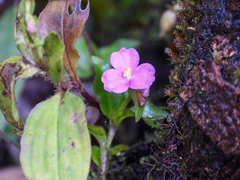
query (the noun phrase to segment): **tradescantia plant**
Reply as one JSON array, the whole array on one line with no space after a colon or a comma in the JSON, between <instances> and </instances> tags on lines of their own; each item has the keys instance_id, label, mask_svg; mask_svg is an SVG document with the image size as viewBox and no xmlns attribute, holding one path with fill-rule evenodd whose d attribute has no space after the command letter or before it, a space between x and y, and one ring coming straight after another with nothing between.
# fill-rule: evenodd
<instances>
[{"instance_id":1,"label":"tradescantia plant","mask_svg":"<svg viewBox=\"0 0 240 180\"><path fill-rule=\"evenodd\" d=\"M79 57L78 53L74 46L81 35L90 10L89 3L83 11L81 7L81 0L69 0L61 1L51 0L38 18L33 13L35 6L35 0L21 0L15 23L15 41L21 54L12 56L0 62L0 107L7 121L19 130L12 130L21 137L21 146L20 159L23 170L27 178L36 180L41 179L57 180L62 179L87 179L89 173L91 157L100 170L100 178L104 180L109 171L108 166L109 157L119 151L127 150L128 146L120 145L112 147L112 141L122 121L129 117L135 117L136 122L143 118L147 124L154 126L153 121L167 116L166 112L147 101L150 87L155 80L155 69L151 64L145 63L138 66L140 58L137 51L133 48L122 48L118 51L112 53L109 60L103 60L99 57L92 55L92 62L95 68L94 92L100 99L100 103L87 93L77 73ZM56 94L47 100L36 105L29 115L24 125L17 109L14 88L17 79L26 79L39 74L54 83L57 88ZM101 118L92 123L86 121L85 110L89 105L98 109L101 114L108 118L108 127L97 126ZM90 134L98 141L99 146L91 146ZM69 5L74 5L73 13L69 13ZM132 99L134 106L129 108L129 103ZM95 54L100 54L97 48Z\"/></svg>"}]
</instances>

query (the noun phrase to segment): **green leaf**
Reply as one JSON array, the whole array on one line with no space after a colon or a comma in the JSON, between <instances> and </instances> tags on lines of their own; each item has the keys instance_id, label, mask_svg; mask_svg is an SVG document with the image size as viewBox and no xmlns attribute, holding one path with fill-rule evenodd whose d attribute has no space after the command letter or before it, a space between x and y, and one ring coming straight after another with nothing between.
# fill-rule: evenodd
<instances>
[{"instance_id":1,"label":"green leaf","mask_svg":"<svg viewBox=\"0 0 240 180\"><path fill-rule=\"evenodd\" d=\"M162 118L166 118L168 117L168 113L161 108L159 107L157 107L151 103L147 101L143 112L142 117L144 119L145 123L146 123L150 126L157 127L159 127L159 124L154 123L154 121L164 119Z\"/></svg>"},{"instance_id":2,"label":"green leaf","mask_svg":"<svg viewBox=\"0 0 240 180\"><path fill-rule=\"evenodd\" d=\"M64 49L64 46L60 38L55 32L50 32L45 39L45 43L43 47L45 51L46 55L46 59L49 67L48 72L50 80L54 80L53 81L58 83L61 81L63 69L62 57Z\"/></svg>"},{"instance_id":3,"label":"green leaf","mask_svg":"<svg viewBox=\"0 0 240 180\"><path fill-rule=\"evenodd\" d=\"M33 64L37 63L38 64L42 64L43 54L43 50L42 46L43 44L43 40L41 40L37 32L38 26L38 22L37 18L33 13L35 6L35 2L34 0L30 0L26 1L27 0L22 0L19 4L19 10L17 14L17 18L15 22L15 33L14 31L15 36L15 40L17 47L22 54L25 58L25 59Z\"/></svg>"},{"instance_id":4,"label":"green leaf","mask_svg":"<svg viewBox=\"0 0 240 180\"><path fill-rule=\"evenodd\" d=\"M92 156L91 154L92 159L97 166L100 167L101 167L101 151L100 147L96 146L92 146Z\"/></svg>"},{"instance_id":5,"label":"green leaf","mask_svg":"<svg viewBox=\"0 0 240 180\"><path fill-rule=\"evenodd\" d=\"M116 113L123 102L124 102L125 96L123 93L119 94L114 93L106 91L104 89L103 83L101 82L101 78L104 71L110 68L110 65L101 59L93 55L92 60L95 65L96 71L96 75L94 83L94 90L96 94L100 96L101 100L100 101L100 106L103 114L109 118L111 119L112 117L112 115L116 114Z\"/></svg>"},{"instance_id":6,"label":"green leaf","mask_svg":"<svg viewBox=\"0 0 240 180\"><path fill-rule=\"evenodd\" d=\"M122 120L123 120L128 117L135 117L135 113L129 109L125 109L121 111L117 113L117 114L113 116L113 120L116 126L119 126L121 124Z\"/></svg>"},{"instance_id":7,"label":"green leaf","mask_svg":"<svg viewBox=\"0 0 240 180\"><path fill-rule=\"evenodd\" d=\"M91 156L91 147L90 138L84 113L85 113L85 107L82 99L68 92L64 93L60 92L49 99L38 104L32 111L26 122L25 128L21 140L21 147L20 158L22 167L25 174L28 179L41 180L54 180L77 179L86 180L89 172Z\"/></svg>"},{"instance_id":8,"label":"green leaf","mask_svg":"<svg viewBox=\"0 0 240 180\"><path fill-rule=\"evenodd\" d=\"M139 40L127 39L121 38L115 41L111 44L105 47L100 48L98 52L99 53L98 56L102 59L109 63L110 63L110 57L113 52L118 51L123 47L127 48L125 49L132 48L136 47L140 45L140 41Z\"/></svg>"},{"instance_id":9,"label":"green leaf","mask_svg":"<svg viewBox=\"0 0 240 180\"><path fill-rule=\"evenodd\" d=\"M94 136L97 140L101 147L103 147L106 141L106 134L104 129L103 128L103 127L98 126L88 125L89 133Z\"/></svg>"},{"instance_id":10,"label":"green leaf","mask_svg":"<svg viewBox=\"0 0 240 180\"><path fill-rule=\"evenodd\" d=\"M129 94L131 97L133 101L134 105L135 118L135 122L137 122L141 119L145 105L141 106L140 105L137 99L137 96L135 90L129 88L128 93L129 91Z\"/></svg>"},{"instance_id":11,"label":"green leaf","mask_svg":"<svg viewBox=\"0 0 240 180\"><path fill-rule=\"evenodd\" d=\"M94 74L94 67L91 58L91 56L89 52L86 44L83 37L79 37L81 38L76 42L75 47L77 50L80 56L80 58L78 62L77 73L80 79L86 79L88 78Z\"/></svg>"},{"instance_id":12,"label":"green leaf","mask_svg":"<svg viewBox=\"0 0 240 180\"><path fill-rule=\"evenodd\" d=\"M0 48L0 61L9 57L15 54L20 54L20 52L18 50L14 40L14 22L16 18L16 15L17 9L12 6L13 7L8 8L2 16L1 14L0 21Z\"/></svg>"},{"instance_id":13,"label":"green leaf","mask_svg":"<svg viewBox=\"0 0 240 180\"><path fill-rule=\"evenodd\" d=\"M16 104L15 93L15 89L14 89L16 81L19 79L23 79L31 77L36 74L41 72L39 71L41 70L29 63L24 62L24 60L22 56L17 55L9 58L5 60L0 63L0 107L4 116L5 116L6 120L15 127L21 130L23 130L23 124L18 112Z\"/></svg>"},{"instance_id":14,"label":"green leaf","mask_svg":"<svg viewBox=\"0 0 240 180\"><path fill-rule=\"evenodd\" d=\"M114 147L112 151L111 155L117 155L118 152L125 151L130 149L128 146L124 145L118 145Z\"/></svg>"}]
</instances>

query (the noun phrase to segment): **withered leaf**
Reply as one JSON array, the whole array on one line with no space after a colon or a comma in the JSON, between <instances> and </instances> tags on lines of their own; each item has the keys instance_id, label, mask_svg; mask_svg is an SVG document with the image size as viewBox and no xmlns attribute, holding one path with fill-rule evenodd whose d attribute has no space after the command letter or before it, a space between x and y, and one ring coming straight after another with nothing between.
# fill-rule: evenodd
<instances>
[{"instance_id":1,"label":"withered leaf","mask_svg":"<svg viewBox=\"0 0 240 180\"><path fill-rule=\"evenodd\" d=\"M10 58L6 59L0 63L0 107L4 116L5 116L6 120L15 127L21 130L23 130L23 124L18 112L16 102L15 95L14 91L15 83L18 79L25 79L31 77L36 74L41 73L40 69L36 67L32 64L27 62L23 57L19 55L14 55L16 56L11 56Z\"/></svg>"},{"instance_id":2,"label":"withered leaf","mask_svg":"<svg viewBox=\"0 0 240 180\"><path fill-rule=\"evenodd\" d=\"M38 20L39 20L38 33L41 39L44 39L50 32L54 31L60 36L63 43L65 47L63 54L63 64L71 79L72 80L78 82L80 85L80 81L77 75L76 70L78 64L79 56L77 51L74 47L75 44L80 37L82 33L85 23L88 18L90 9L89 2L84 11L81 8L81 0L50 0L45 8L41 13ZM71 14L69 14L69 9L70 5L75 5L75 11Z\"/></svg>"}]
</instances>

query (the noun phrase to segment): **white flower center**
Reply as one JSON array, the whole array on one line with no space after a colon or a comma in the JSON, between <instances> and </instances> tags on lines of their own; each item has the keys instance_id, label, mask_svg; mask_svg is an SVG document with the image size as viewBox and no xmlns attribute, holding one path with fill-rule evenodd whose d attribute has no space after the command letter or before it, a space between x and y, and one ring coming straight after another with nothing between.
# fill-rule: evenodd
<instances>
[{"instance_id":1,"label":"white flower center","mask_svg":"<svg viewBox=\"0 0 240 180\"><path fill-rule=\"evenodd\" d=\"M131 78L131 74L130 70L132 70L128 67L126 71L124 72L123 76L127 78L129 80Z\"/></svg>"}]
</instances>

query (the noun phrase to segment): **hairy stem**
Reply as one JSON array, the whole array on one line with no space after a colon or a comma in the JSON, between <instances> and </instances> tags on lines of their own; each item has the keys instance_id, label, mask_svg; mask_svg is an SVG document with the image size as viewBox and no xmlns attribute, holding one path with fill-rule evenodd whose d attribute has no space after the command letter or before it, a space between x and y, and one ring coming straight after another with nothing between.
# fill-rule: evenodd
<instances>
[{"instance_id":1,"label":"hairy stem","mask_svg":"<svg viewBox=\"0 0 240 180\"><path fill-rule=\"evenodd\" d=\"M118 125L114 124L112 120L110 120L111 125L110 126L107 139L105 144L101 149L101 180L106 180L106 176L108 172L108 165L109 153L109 149L112 143L114 137L118 128ZM118 112L126 108L128 104L131 99L130 95L129 94L122 104L118 110Z\"/></svg>"},{"instance_id":2,"label":"hairy stem","mask_svg":"<svg viewBox=\"0 0 240 180\"><path fill-rule=\"evenodd\" d=\"M85 103L89 104L91 106L96 107L99 111L100 109L100 113L101 111L100 106L98 102L83 88L81 92L82 95L85 99Z\"/></svg>"},{"instance_id":3,"label":"hairy stem","mask_svg":"<svg viewBox=\"0 0 240 180\"><path fill-rule=\"evenodd\" d=\"M115 126L111 125L109 131L107 139L105 144L101 150L101 175L100 179L102 180L106 180L106 176L108 172L108 168L109 152L110 147L112 143L112 142L117 130L117 127Z\"/></svg>"}]
</instances>

